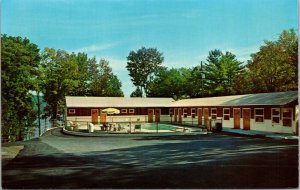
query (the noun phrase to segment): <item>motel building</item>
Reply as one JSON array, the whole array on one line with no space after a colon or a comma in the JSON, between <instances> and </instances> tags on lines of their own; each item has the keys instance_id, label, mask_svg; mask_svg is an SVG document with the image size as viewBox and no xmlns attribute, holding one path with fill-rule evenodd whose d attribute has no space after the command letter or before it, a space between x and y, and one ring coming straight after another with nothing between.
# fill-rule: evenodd
<instances>
[{"instance_id":1,"label":"motel building","mask_svg":"<svg viewBox=\"0 0 300 190\"><path fill-rule=\"evenodd\" d=\"M152 122L171 123L177 125L183 125L197 127L204 127L210 130L212 126L220 122L223 128L230 128L248 130L253 130L293 134L298 134L298 91L288 91L286 92L280 92L252 94L201 98L185 99L176 101L171 98L143 98L136 97L132 98L126 97L86 97L66 96L66 120L80 123L89 122L96 124L98 123L117 122ZM120 110L120 114L109 114L103 113L100 111L107 108L115 108Z\"/></svg>"}]
</instances>

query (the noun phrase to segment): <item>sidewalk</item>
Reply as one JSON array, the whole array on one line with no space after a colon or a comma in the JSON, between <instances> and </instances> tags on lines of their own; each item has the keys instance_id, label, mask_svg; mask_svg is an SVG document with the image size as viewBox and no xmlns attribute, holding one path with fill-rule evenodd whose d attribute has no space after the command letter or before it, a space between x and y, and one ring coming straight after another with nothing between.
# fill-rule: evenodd
<instances>
[{"instance_id":1,"label":"sidewalk","mask_svg":"<svg viewBox=\"0 0 300 190\"><path fill-rule=\"evenodd\" d=\"M222 131L224 132L236 134L251 136L258 137L263 137L277 139L299 139L299 136L296 136L292 134L288 134L280 133L269 132L253 130L234 129L230 128L223 128Z\"/></svg>"},{"instance_id":2,"label":"sidewalk","mask_svg":"<svg viewBox=\"0 0 300 190\"><path fill-rule=\"evenodd\" d=\"M7 165L9 161L16 157L20 151L24 148L24 145L19 145L15 144L17 145L8 145L8 146L6 145L1 147L2 164L2 166L3 166Z\"/></svg>"}]
</instances>

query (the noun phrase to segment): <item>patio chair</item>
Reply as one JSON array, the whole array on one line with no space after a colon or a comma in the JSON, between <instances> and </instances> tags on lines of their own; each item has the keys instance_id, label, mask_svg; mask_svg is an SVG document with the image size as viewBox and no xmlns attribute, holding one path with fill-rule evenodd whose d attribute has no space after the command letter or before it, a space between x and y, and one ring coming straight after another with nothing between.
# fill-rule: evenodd
<instances>
[{"instance_id":1,"label":"patio chair","mask_svg":"<svg viewBox=\"0 0 300 190\"><path fill-rule=\"evenodd\" d=\"M78 129L79 125L78 123L71 121L69 121L70 126L72 130Z\"/></svg>"},{"instance_id":2,"label":"patio chair","mask_svg":"<svg viewBox=\"0 0 300 190\"><path fill-rule=\"evenodd\" d=\"M141 124L136 124L134 127L134 132L137 130L141 131Z\"/></svg>"},{"instance_id":3,"label":"patio chair","mask_svg":"<svg viewBox=\"0 0 300 190\"><path fill-rule=\"evenodd\" d=\"M118 124L117 132L118 131L124 131L125 129L125 127L122 127L121 124Z\"/></svg>"}]
</instances>

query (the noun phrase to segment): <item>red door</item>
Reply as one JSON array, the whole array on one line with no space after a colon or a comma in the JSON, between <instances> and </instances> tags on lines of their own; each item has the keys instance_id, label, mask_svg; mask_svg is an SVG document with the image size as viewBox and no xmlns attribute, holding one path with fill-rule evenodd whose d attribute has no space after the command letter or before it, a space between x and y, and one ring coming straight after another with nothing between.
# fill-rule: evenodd
<instances>
[{"instance_id":1,"label":"red door","mask_svg":"<svg viewBox=\"0 0 300 190\"><path fill-rule=\"evenodd\" d=\"M243 108L243 129L246 130L250 130L250 124L251 112L250 108Z\"/></svg>"},{"instance_id":2,"label":"red door","mask_svg":"<svg viewBox=\"0 0 300 190\"><path fill-rule=\"evenodd\" d=\"M92 122L93 124L97 124L98 122L98 109L93 109L91 110Z\"/></svg>"},{"instance_id":3,"label":"red door","mask_svg":"<svg viewBox=\"0 0 300 190\"><path fill-rule=\"evenodd\" d=\"M154 114L153 111L154 113L153 109L148 109L148 122L153 122L153 116Z\"/></svg>"},{"instance_id":4,"label":"red door","mask_svg":"<svg viewBox=\"0 0 300 190\"><path fill-rule=\"evenodd\" d=\"M182 109L180 108L178 108L178 118L179 116L178 120L179 118L179 123L182 123Z\"/></svg>"},{"instance_id":5,"label":"red door","mask_svg":"<svg viewBox=\"0 0 300 190\"><path fill-rule=\"evenodd\" d=\"M202 108L198 108L198 125L202 125Z\"/></svg>"},{"instance_id":6,"label":"red door","mask_svg":"<svg viewBox=\"0 0 300 190\"><path fill-rule=\"evenodd\" d=\"M177 122L177 115L178 111L176 107L174 110L174 122Z\"/></svg>"},{"instance_id":7,"label":"red door","mask_svg":"<svg viewBox=\"0 0 300 190\"><path fill-rule=\"evenodd\" d=\"M234 128L236 129L240 129L240 115L241 113L240 108L235 108L233 109L234 123Z\"/></svg>"},{"instance_id":8,"label":"red door","mask_svg":"<svg viewBox=\"0 0 300 190\"><path fill-rule=\"evenodd\" d=\"M160 122L160 116L161 110L159 109L155 109L155 122Z\"/></svg>"},{"instance_id":9,"label":"red door","mask_svg":"<svg viewBox=\"0 0 300 190\"><path fill-rule=\"evenodd\" d=\"M203 112L204 118L204 123L207 129L210 130L209 114L209 109L208 108L204 108Z\"/></svg>"}]
</instances>

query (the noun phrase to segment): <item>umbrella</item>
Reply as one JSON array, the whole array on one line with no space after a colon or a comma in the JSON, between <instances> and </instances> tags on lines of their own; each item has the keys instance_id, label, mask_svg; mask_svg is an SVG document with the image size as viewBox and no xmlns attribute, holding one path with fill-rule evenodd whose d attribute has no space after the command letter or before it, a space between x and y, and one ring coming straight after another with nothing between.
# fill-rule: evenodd
<instances>
[{"instance_id":1,"label":"umbrella","mask_svg":"<svg viewBox=\"0 0 300 190\"><path fill-rule=\"evenodd\" d=\"M104 108L101 112L103 113L110 114L120 114L120 110L119 110L115 108L107 108L105 110ZM111 118L110 119L111 121Z\"/></svg>"},{"instance_id":2,"label":"umbrella","mask_svg":"<svg viewBox=\"0 0 300 190\"><path fill-rule=\"evenodd\" d=\"M113 114L119 114L120 112L121 111L115 108L105 108L107 109L103 109L102 112L102 113Z\"/></svg>"}]
</instances>

